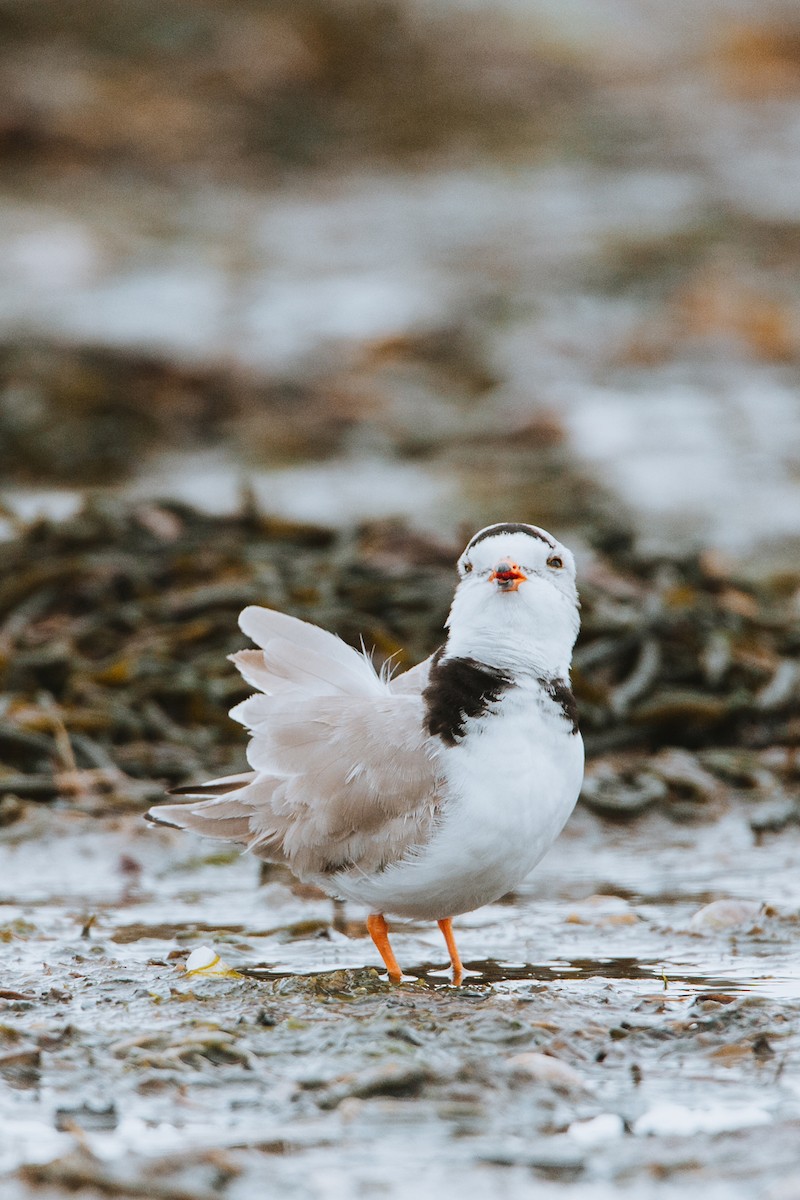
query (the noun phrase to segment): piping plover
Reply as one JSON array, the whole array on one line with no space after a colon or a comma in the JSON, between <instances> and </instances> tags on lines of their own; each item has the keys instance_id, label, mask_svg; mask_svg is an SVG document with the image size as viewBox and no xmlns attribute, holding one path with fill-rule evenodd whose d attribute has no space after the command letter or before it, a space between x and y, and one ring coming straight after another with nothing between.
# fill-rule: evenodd
<instances>
[{"instance_id":1,"label":"piping plover","mask_svg":"<svg viewBox=\"0 0 800 1200\"><path fill-rule=\"evenodd\" d=\"M583 748L568 674L579 622L573 554L542 528L522 523L499 523L478 531L458 560L459 581L446 624L446 641L429 659L400 675L376 672L368 655L353 649L331 633L280 612L252 606L241 612L240 627L261 649L240 651L231 658L256 693L230 711L250 732L247 773L177 789L189 802L155 806L148 819L235 843L267 861L286 863L301 880L312 882L332 896L368 906L367 927L394 982L402 976L389 942L386 915L437 921L445 937L456 984L464 975L450 923L453 917L492 902L520 884L558 836L577 800L583 775Z\"/></svg>"}]
</instances>

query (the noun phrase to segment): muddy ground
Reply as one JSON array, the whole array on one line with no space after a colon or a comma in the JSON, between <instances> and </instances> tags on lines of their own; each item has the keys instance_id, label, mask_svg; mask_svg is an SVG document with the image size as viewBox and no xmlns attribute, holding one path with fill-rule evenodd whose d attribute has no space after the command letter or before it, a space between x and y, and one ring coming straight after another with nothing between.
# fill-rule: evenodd
<instances>
[{"instance_id":1,"label":"muddy ground","mask_svg":"<svg viewBox=\"0 0 800 1200\"><path fill-rule=\"evenodd\" d=\"M522 894L457 921L468 975L460 990L450 986L437 930L421 926L398 927L394 942L407 976L400 987L386 984L371 943L357 921L336 932L327 900L300 898L280 879L258 887L258 864L166 830L150 831L136 815L97 818L64 803L54 811L31 803L3 838L2 1133L3 1196L249 1197L255 1194L307 1197L476 1195L675 1196L703 1190L711 1196L789 1198L800 1193L800 1070L797 871L800 835L796 827L755 841L744 802L721 796L714 820L687 826L656 812L618 825L581 808ZM213 946L232 967L253 968L254 976L218 978L185 975L190 951Z\"/></svg>"}]
</instances>

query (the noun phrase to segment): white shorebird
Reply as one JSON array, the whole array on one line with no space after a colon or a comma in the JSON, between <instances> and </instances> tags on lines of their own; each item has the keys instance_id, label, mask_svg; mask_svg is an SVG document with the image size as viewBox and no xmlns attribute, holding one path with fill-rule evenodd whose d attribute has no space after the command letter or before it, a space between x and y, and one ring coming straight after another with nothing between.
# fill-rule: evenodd
<instances>
[{"instance_id":1,"label":"white shorebird","mask_svg":"<svg viewBox=\"0 0 800 1200\"><path fill-rule=\"evenodd\" d=\"M355 901L370 908L367 927L394 982L402 976L389 942L385 914L437 921L445 937L456 984L464 975L452 931L451 918L492 902L519 884L557 838L578 798L583 772L583 750L569 678L571 655L580 623L572 553L538 526L502 522L475 534L458 561L460 578L447 622L447 641L430 659L395 677L376 672L369 657L318 627L278 612L251 605L242 612L239 626L262 649L241 651L231 657L247 682L259 691L230 712L252 733L247 752L250 772L176 790L190 802L157 806L146 815L153 821L239 844L264 860L286 864L301 880L312 882L336 898Z\"/></svg>"}]
</instances>

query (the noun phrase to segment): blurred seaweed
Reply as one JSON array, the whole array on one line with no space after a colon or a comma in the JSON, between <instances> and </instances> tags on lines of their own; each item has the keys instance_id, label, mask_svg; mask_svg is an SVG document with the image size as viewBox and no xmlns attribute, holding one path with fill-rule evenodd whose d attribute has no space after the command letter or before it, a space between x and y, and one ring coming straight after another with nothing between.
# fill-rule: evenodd
<instances>
[{"instance_id":1,"label":"blurred seaweed","mask_svg":"<svg viewBox=\"0 0 800 1200\"><path fill-rule=\"evenodd\" d=\"M138 807L163 786L200 773L240 768L245 739L226 713L245 693L226 656L243 645L236 615L249 602L276 607L334 630L352 644L375 648L376 663L390 659L400 669L420 659L438 645L454 581L452 564L460 547L390 522L374 522L348 534L263 517L254 510L227 517L212 517L173 503L135 505L97 498L61 525L42 520L0 546L0 762L0 793L39 801L81 791ZM797 620L800 575L784 575L757 585L740 581L719 559L708 555L677 561L643 558L628 545L613 542L590 560L582 577L583 627L575 658L574 680L589 754L605 764L586 797L603 808L603 770L616 780L609 808L638 810L670 793L676 799L703 799L713 792L710 775L759 786L759 753L785 756L771 765L792 774L791 749L800 735L800 633ZM660 785L639 781L632 793L617 785L627 769L619 753L669 747L732 749L701 768L672 757L654 759Z\"/></svg>"},{"instance_id":2,"label":"blurred seaweed","mask_svg":"<svg viewBox=\"0 0 800 1200\"><path fill-rule=\"evenodd\" d=\"M550 118L574 101L581 70L545 41L521 37L513 22L452 10L422 10L396 0L274 0L221 5L211 0L105 4L100 1L28 4L21 0L2 0L0 18L5 64L0 79L0 156L19 165L48 160L61 166L144 168L156 174L192 169L217 178L234 170L242 177L362 158L401 160L440 150L500 154L523 141L544 146L549 139Z\"/></svg>"},{"instance_id":3,"label":"blurred seaweed","mask_svg":"<svg viewBox=\"0 0 800 1200\"><path fill-rule=\"evenodd\" d=\"M335 391L325 391L313 381L255 379L227 366L190 366L149 353L133 353L109 347L78 347L18 338L0 347L0 473L7 482L99 485L113 483L135 476L154 451L170 448L183 451L201 450L227 441L241 454L263 462L280 462L299 458L326 458L339 449L358 412Z\"/></svg>"}]
</instances>

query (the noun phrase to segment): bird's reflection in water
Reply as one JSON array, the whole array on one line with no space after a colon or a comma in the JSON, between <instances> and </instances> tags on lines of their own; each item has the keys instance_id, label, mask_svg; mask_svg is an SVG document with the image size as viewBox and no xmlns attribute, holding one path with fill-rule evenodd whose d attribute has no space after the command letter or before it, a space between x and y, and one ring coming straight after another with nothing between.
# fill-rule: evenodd
<instances>
[{"instance_id":1,"label":"bird's reflection in water","mask_svg":"<svg viewBox=\"0 0 800 1200\"><path fill-rule=\"evenodd\" d=\"M464 985L475 986L520 982L549 983L596 978L623 981L651 980L665 991L683 987L738 993L751 989L747 982L706 975L672 964L665 969L663 965L639 960L633 957L591 959L585 958L536 964L498 961L489 959L469 961L464 964ZM424 963L404 968L404 976L437 985L448 984L448 967L442 963ZM275 980L312 973L288 971L263 963L237 969L243 974L256 978Z\"/></svg>"}]
</instances>

